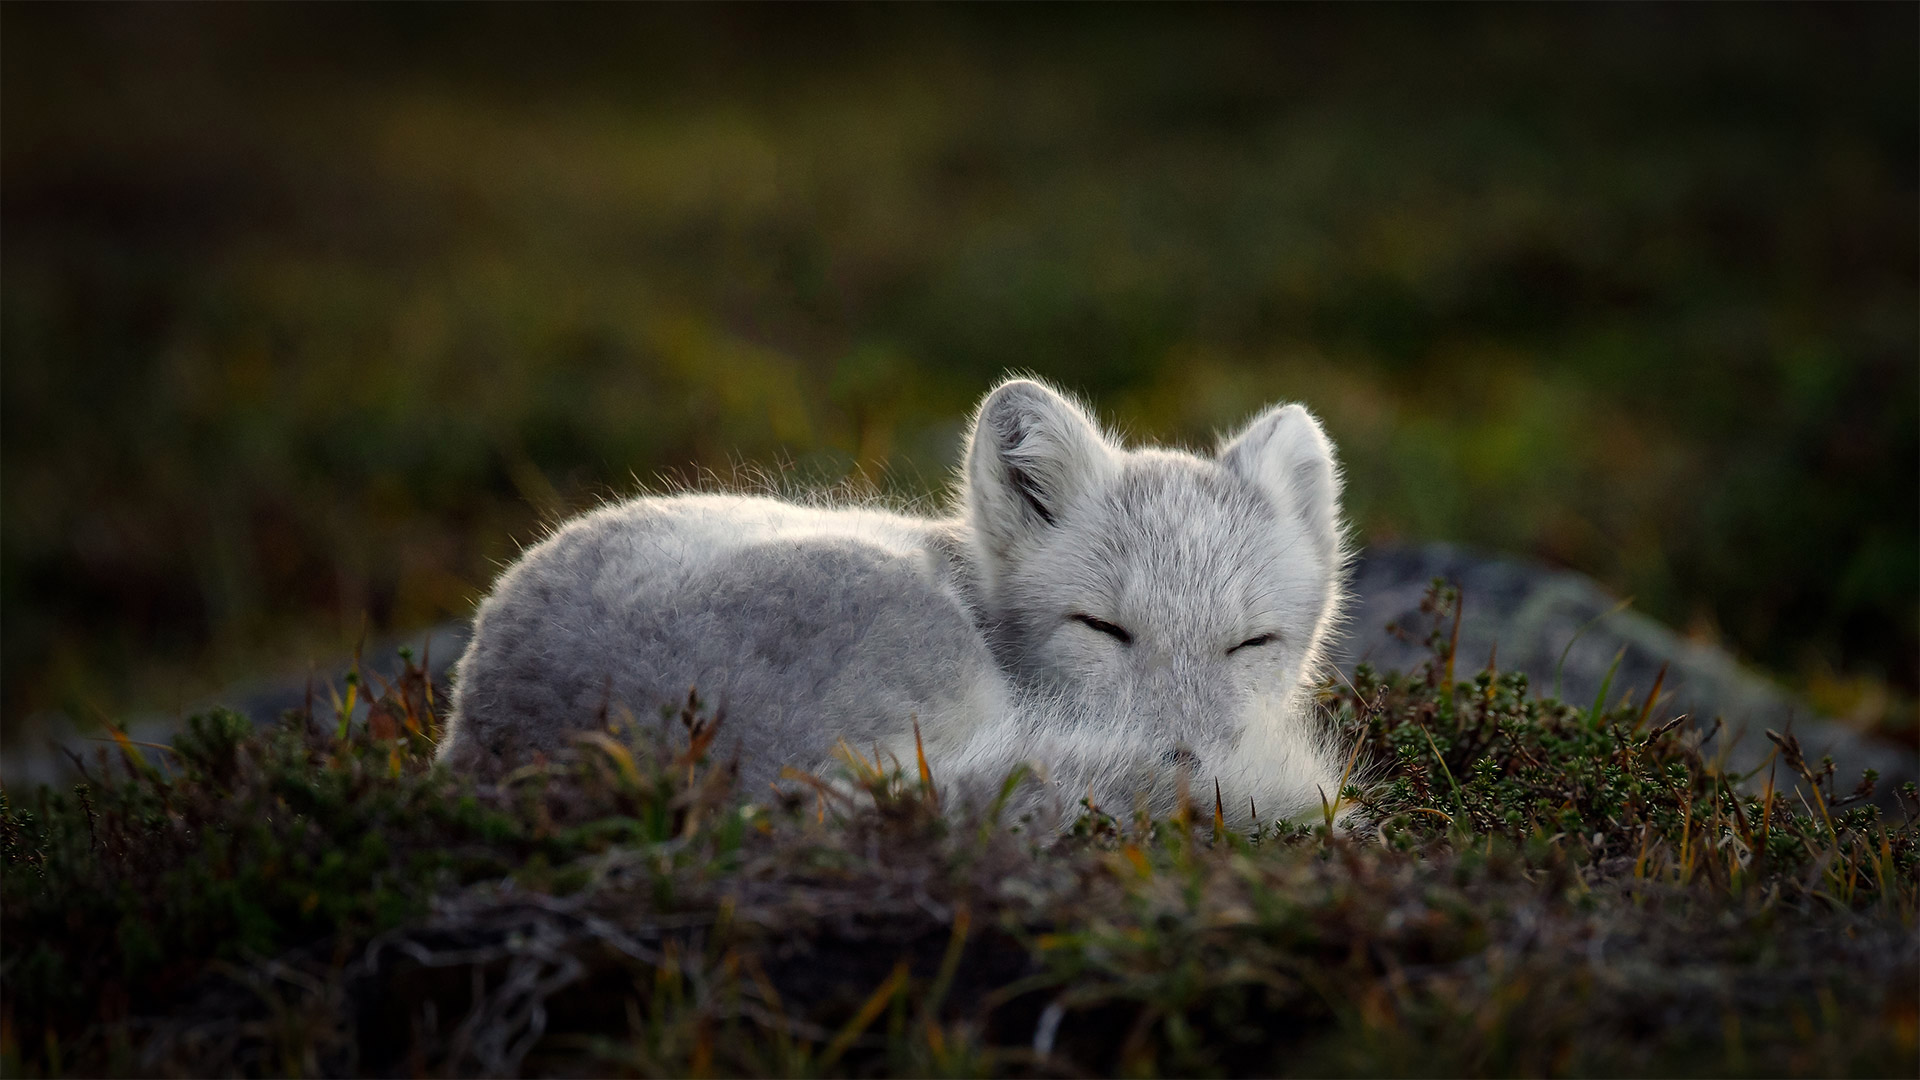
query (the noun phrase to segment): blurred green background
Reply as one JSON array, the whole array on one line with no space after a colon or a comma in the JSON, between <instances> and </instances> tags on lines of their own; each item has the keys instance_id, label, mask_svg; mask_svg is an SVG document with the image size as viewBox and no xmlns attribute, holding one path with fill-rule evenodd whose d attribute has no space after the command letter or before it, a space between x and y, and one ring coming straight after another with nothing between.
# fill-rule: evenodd
<instances>
[{"instance_id":1,"label":"blurred green background","mask_svg":"<svg viewBox=\"0 0 1920 1080\"><path fill-rule=\"evenodd\" d=\"M1275 398L1303 399L1322 415L1348 466L1350 512L1363 541L1454 539L1582 570L1697 638L1722 642L1831 711L1880 728L1910 727L1920 651L1920 489L1915 6L804 8L472 6L10 6L0 13L0 464L0 717L176 708L232 678L339 654L361 635L464 616L497 569L556 516L661 477L783 463L811 481L858 476L909 494L944 484L967 407L1006 369L1036 372L1084 393L1135 436L1200 442Z\"/></svg>"}]
</instances>

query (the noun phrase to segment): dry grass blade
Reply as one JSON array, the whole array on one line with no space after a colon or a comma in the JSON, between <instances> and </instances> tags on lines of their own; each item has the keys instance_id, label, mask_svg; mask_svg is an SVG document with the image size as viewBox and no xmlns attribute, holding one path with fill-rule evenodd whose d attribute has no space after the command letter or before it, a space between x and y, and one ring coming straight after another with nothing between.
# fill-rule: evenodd
<instances>
[{"instance_id":1,"label":"dry grass blade","mask_svg":"<svg viewBox=\"0 0 1920 1080\"><path fill-rule=\"evenodd\" d=\"M1454 685L1456 661L1458 650L1460 633L1464 615L1464 590L1457 582L1452 585L1454 604L1454 616L1452 629L1449 638L1445 668L1445 684L1449 689Z\"/></svg>"},{"instance_id":2,"label":"dry grass blade","mask_svg":"<svg viewBox=\"0 0 1920 1080\"><path fill-rule=\"evenodd\" d=\"M1663 661L1634 726L1633 730L1637 732L1645 726L1659 698L1669 667L1669 662Z\"/></svg>"},{"instance_id":3,"label":"dry grass blade","mask_svg":"<svg viewBox=\"0 0 1920 1080\"><path fill-rule=\"evenodd\" d=\"M866 1030L905 985L909 976L909 968L903 959L896 964L892 972L879 986L826 1047L815 1066L825 1072L841 1057Z\"/></svg>"},{"instance_id":4,"label":"dry grass blade","mask_svg":"<svg viewBox=\"0 0 1920 1080\"><path fill-rule=\"evenodd\" d=\"M641 781L639 768L629 748L605 732L599 731L586 731L576 735L574 741L580 745L592 747L602 753L606 759L614 764L622 780L630 785L638 785Z\"/></svg>"},{"instance_id":5,"label":"dry grass blade","mask_svg":"<svg viewBox=\"0 0 1920 1080\"><path fill-rule=\"evenodd\" d=\"M937 811L939 807L939 798L925 753L920 726L916 715L912 719L917 764L920 782L928 800L930 807Z\"/></svg>"},{"instance_id":6,"label":"dry grass blade","mask_svg":"<svg viewBox=\"0 0 1920 1080\"><path fill-rule=\"evenodd\" d=\"M1690 714L1682 713L1663 723L1648 734L1647 741L1652 742L1683 724L1690 718Z\"/></svg>"}]
</instances>

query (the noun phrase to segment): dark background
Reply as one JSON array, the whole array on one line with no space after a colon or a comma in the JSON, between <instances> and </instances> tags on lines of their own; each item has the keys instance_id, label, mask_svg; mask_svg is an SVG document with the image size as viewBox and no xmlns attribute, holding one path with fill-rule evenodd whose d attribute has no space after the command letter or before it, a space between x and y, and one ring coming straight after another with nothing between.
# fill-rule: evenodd
<instances>
[{"instance_id":1,"label":"dark background","mask_svg":"<svg viewBox=\"0 0 1920 1080\"><path fill-rule=\"evenodd\" d=\"M1157 8L8 5L0 13L0 617L0 718L177 708L232 678L340 654L360 636L460 616L545 520L647 482L752 462L817 482L858 476L905 495L943 485L967 407L1006 369L1033 371L1080 391L1135 436L1200 443L1274 398L1309 402L1341 448L1360 540L1458 540L1585 571L1696 638L1719 641L1855 724L1911 730L1920 646L1916 89L1920 10L1911 5Z\"/></svg>"}]
</instances>

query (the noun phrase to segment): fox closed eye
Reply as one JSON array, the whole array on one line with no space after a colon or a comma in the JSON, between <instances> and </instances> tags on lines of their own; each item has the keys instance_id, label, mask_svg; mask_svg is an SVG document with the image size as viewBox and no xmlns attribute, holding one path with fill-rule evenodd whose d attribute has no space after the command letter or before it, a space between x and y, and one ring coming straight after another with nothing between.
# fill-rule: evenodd
<instances>
[{"instance_id":1,"label":"fox closed eye","mask_svg":"<svg viewBox=\"0 0 1920 1080\"><path fill-rule=\"evenodd\" d=\"M1086 614L1076 613L1071 618L1099 632L1112 637L1124 645L1130 645L1133 640L1133 636L1128 630L1116 625Z\"/></svg>"},{"instance_id":2,"label":"fox closed eye","mask_svg":"<svg viewBox=\"0 0 1920 1080\"><path fill-rule=\"evenodd\" d=\"M1265 633L1248 639L1226 650L1229 655L1242 649L1263 646L1272 643L1277 640L1277 635L1270 633Z\"/></svg>"}]
</instances>

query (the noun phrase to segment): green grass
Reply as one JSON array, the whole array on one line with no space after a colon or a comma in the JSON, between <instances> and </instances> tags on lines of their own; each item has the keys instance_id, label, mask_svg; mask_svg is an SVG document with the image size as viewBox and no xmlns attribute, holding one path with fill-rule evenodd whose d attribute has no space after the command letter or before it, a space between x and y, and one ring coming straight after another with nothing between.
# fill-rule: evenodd
<instances>
[{"instance_id":1,"label":"green grass","mask_svg":"<svg viewBox=\"0 0 1920 1080\"><path fill-rule=\"evenodd\" d=\"M1323 695L1326 717L1363 748L1338 825L1270 822L1243 836L1215 826L1211 798L1157 822L1088 806L1067 833L936 810L940 781L847 759L849 784L747 807L710 751L725 734L697 704L494 783L476 784L429 767L437 695L418 667L379 693L367 726L306 714L257 732L229 713L204 716L168 752L126 744L101 754L73 792L8 792L0 821L0 1062L7 1075L170 1073L190 1075L517 1071L576 1075L1407 1074L1901 1075L1915 1056L1920 797L1907 790L1896 821L1785 740L1758 787L1723 774L1645 704L1598 714L1530 696L1522 678L1490 672L1453 683L1446 642L1457 599L1439 585L1429 599L1436 658L1406 676L1369 673Z\"/></svg>"},{"instance_id":2,"label":"green grass","mask_svg":"<svg viewBox=\"0 0 1920 1080\"><path fill-rule=\"evenodd\" d=\"M1031 369L1083 392L1136 435L1200 442L1277 397L1311 403L1341 448L1360 539L1460 540L1584 570L1659 619L1755 659L1862 726L1909 730L1920 670L1920 440L1913 9L1778 7L1653 10L1137 9L1126 13L852 9L802 20L776 12L25 7L6 11L0 217L0 725L46 709L83 717L181 705L266 667L342 655L361 633L465 616L498 569L553 516L665 474L790 459L807 476L862 474L911 493L936 488L953 462L963 413L1004 369Z\"/></svg>"}]
</instances>

